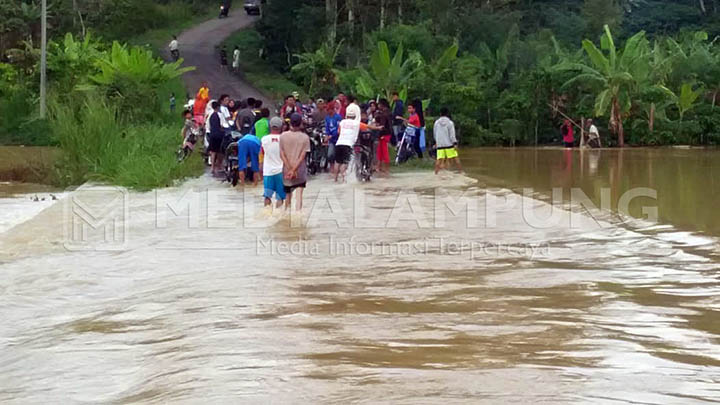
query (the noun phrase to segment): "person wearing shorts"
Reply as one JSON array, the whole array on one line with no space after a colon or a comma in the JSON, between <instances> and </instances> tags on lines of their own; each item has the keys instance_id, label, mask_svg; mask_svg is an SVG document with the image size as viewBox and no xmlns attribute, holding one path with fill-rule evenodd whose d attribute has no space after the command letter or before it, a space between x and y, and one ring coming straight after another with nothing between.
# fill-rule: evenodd
<instances>
[{"instance_id":1,"label":"person wearing shorts","mask_svg":"<svg viewBox=\"0 0 720 405\"><path fill-rule=\"evenodd\" d=\"M253 173L253 185L257 185L259 177L259 155L261 147L260 141L256 136L250 134L246 135L238 141L238 154L239 180L240 184L243 184L245 180L245 170L243 170L247 165L247 161L250 160L251 164L251 170Z\"/></svg>"},{"instance_id":2,"label":"person wearing shorts","mask_svg":"<svg viewBox=\"0 0 720 405\"><path fill-rule=\"evenodd\" d=\"M353 147L357 140L359 133L371 130L381 130L382 128L373 125L369 125L357 120L356 116L359 109L348 108L346 114L346 118L341 121L339 125L339 133L335 151L335 163L336 161L335 181L337 182L341 174L344 182L345 180L345 173L353 151Z\"/></svg>"},{"instance_id":3,"label":"person wearing shorts","mask_svg":"<svg viewBox=\"0 0 720 405\"><path fill-rule=\"evenodd\" d=\"M262 145L262 154L264 155L263 168L264 202L265 207L272 205L272 198L275 194L277 201L277 208L281 207L286 197L283 181L283 163L280 153L280 140L283 124L283 120L279 117L274 117L269 121L270 130L270 134L264 136L261 141Z\"/></svg>"},{"instance_id":4,"label":"person wearing shorts","mask_svg":"<svg viewBox=\"0 0 720 405\"><path fill-rule=\"evenodd\" d=\"M448 160L453 162L461 173L462 169L456 148L457 141L454 124L450 117L449 109L444 106L441 110L441 117L436 120L434 125L433 132L435 140L437 152L435 167L435 174L439 173L440 169L445 169L448 165Z\"/></svg>"},{"instance_id":5,"label":"person wearing shorts","mask_svg":"<svg viewBox=\"0 0 720 405\"><path fill-rule=\"evenodd\" d=\"M218 102L213 102L211 106L213 111L208 120L208 126L210 131L208 139L208 151L210 155L211 165L211 172L214 176L222 170L222 142L224 138L224 132L221 123L220 113L219 110L220 106Z\"/></svg>"},{"instance_id":6,"label":"person wearing shorts","mask_svg":"<svg viewBox=\"0 0 720 405\"><path fill-rule=\"evenodd\" d=\"M297 191L296 208L298 212L302 210L302 197L303 191L306 186L307 176L307 167L305 161L306 154L310 151L310 138L302 130L302 115L293 112L290 116L290 130L283 133L280 137L279 143L281 158L283 162L283 180L284 190L286 194L285 205L287 210L291 208L293 194Z\"/></svg>"}]
</instances>

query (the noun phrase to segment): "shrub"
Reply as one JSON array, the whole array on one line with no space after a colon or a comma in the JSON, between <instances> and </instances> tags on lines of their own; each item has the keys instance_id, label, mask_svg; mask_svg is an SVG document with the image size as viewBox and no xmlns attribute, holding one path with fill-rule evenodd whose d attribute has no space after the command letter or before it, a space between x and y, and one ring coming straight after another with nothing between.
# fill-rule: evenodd
<instances>
[{"instance_id":1,"label":"shrub","mask_svg":"<svg viewBox=\"0 0 720 405\"><path fill-rule=\"evenodd\" d=\"M198 156L180 163L175 160L175 152L181 143L179 129L157 123L140 125L132 124L124 117L118 114L118 108L106 103L87 100L80 105L68 104L52 104L51 109L54 124L54 131L63 152L58 165L58 178L62 184L79 184L88 180L104 181L119 185L143 190L171 185L173 181L201 174L205 163Z\"/></svg>"}]
</instances>

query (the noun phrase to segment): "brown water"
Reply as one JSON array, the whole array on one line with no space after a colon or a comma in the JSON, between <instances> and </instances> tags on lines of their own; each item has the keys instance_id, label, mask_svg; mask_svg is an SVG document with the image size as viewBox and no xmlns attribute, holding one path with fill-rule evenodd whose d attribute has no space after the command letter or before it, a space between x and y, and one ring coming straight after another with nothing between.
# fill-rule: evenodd
<instances>
[{"instance_id":1,"label":"brown water","mask_svg":"<svg viewBox=\"0 0 720 405\"><path fill-rule=\"evenodd\" d=\"M17 190L12 190L8 191L8 182L19 183L42 184L52 184L53 167L59 155L59 149L51 147L0 146L0 184L0 196Z\"/></svg>"},{"instance_id":2,"label":"brown water","mask_svg":"<svg viewBox=\"0 0 720 405\"><path fill-rule=\"evenodd\" d=\"M720 250L716 237L690 230L713 231L718 221L709 211L663 212L665 196L697 205L712 203L711 172L719 155L704 151L622 151L605 151L593 158L559 150L482 150L461 152L469 173L481 181L457 175L405 174L367 184L336 185L323 178L310 182L303 215L290 218L262 211L259 188L239 192L206 177L154 193L123 193L88 186L0 237L0 301L0 402L7 403L434 403L599 403L686 404L720 402ZM575 206L552 211L544 196L554 185L581 186L590 196L597 187L658 186L658 223L643 221L624 224L614 212L594 212L595 219ZM91 209L126 202L128 210L119 210L117 238L108 242L106 233L79 238L62 228L79 221L64 208L80 201ZM443 210L442 200L461 195L478 202L479 210ZM540 219L555 211L558 223L549 227L528 225L527 210ZM537 199L525 198L509 190L533 186ZM177 216L165 208L175 203Z\"/></svg>"}]
</instances>

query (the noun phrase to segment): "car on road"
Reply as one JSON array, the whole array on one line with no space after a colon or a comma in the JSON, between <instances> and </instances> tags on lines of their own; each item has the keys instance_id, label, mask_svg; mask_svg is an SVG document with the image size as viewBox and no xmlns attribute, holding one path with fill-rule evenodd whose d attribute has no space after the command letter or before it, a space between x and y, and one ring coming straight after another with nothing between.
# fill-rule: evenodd
<instances>
[{"instance_id":1,"label":"car on road","mask_svg":"<svg viewBox=\"0 0 720 405\"><path fill-rule=\"evenodd\" d=\"M244 4L244 8L247 14L250 15L260 15L261 5L261 1L259 0L246 0Z\"/></svg>"}]
</instances>

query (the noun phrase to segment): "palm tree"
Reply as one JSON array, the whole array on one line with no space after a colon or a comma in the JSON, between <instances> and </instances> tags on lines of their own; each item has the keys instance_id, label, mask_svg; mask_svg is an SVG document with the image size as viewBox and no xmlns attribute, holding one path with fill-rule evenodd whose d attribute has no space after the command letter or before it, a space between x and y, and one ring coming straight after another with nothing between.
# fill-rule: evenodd
<instances>
[{"instance_id":1,"label":"palm tree","mask_svg":"<svg viewBox=\"0 0 720 405\"><path fill-rule=\"evenodd\" d=\"M609 27L604 25L604 34L601 39L601 52L591 40L583 40L582 46L589 59L589 63L585 62L560 66L561 69L579 71L578 75L565 83L564 87L577 83L588 83L596 86L600 91L595 100L595 114L602 117L609 109L611 126L618 137L619 146L624 146L623 114L627 113L631 106L631 95L637 83L633 73L641 74L641 69L647 69L648 63L649 46L643 30L627 40L623 49L619 51L616 47Z\"/></svg>"}]
</instances>

